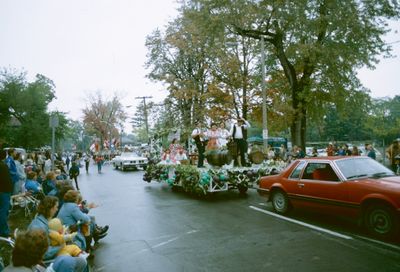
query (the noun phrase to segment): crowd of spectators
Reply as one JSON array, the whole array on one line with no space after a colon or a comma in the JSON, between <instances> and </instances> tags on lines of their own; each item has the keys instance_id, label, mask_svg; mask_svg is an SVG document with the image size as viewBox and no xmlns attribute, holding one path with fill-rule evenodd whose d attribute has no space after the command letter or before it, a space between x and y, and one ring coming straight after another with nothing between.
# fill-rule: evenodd
<instances>
[{"instance_id":1,"label":"crowd of spectators","mask_svg":"<svg viewBox=\"0 0 400 272\"><path fill-rule=\"evenodd\" d=\"M71 179L78 175L71 174L74 165L79 169L76 160L72 159L72 167L68 170L68 163L54 170L46 168L46 159L42 165L29 154L24 160L20 153L15 152L15 149L11 148L6 151L0 149L0 237L12 237L13 233L8 226L10 206L13 202L13 198L27 195L37 200L38 204L36 216L27 227L27 231L17 232L15 245L12 258L12 263L3 271L38 271L52 263L52 271L88 271L87 258L94 258L93 245L107 235L108 226L101 227L96 224L96 219L88 214L91 209L98 206L93 203L87 204L79 191L78 182L75 178L75 189ZM51 229L48 224L56 217L66 227L59 231ZM55 231L64 239L62 243L53 244L51 238ZM72 246L78 254L69 254L67 248ZM21 258L20 254L24 254L27 258ZM0 267L0 271L4 268Z\"/></svg>"}]
</instances>

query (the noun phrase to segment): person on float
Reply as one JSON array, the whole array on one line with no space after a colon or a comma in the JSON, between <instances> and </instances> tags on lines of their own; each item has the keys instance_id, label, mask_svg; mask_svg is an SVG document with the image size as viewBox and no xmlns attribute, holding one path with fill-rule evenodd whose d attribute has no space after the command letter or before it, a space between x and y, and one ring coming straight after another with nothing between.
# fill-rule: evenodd
<instances>
[{"instance_id":1,"label":"person on float","mask_svg":"<svg viewBox=\"0 0 400 272\"><path fill-rule=\"evenodd\" d=\"M239 164L237 159L240 154L240 162L242 167L246 166L247 164L246 160L245 155L247 151L247 143L246 139L247 133L247 129L251 127L248 121L247 121L243 118L238 118L236 124L233 124L233 125L230 130L230 134L237 145L237 154L235 154L234 159L234 166L238 166Z\"/></svg>"},{"instance_id":2,"label":"person on float","mask_svg":"<svg viewBox=\"0 0 400 272\"><path fill-rule=\"evenodd\" d=\"M196 120L195 125L196 126L192 132L191 136L194 140L197 148L198 154L198 162L197 167L201 168L204 167L204 162L205 142L205 138L204 133L201 122Z\"/></svg>"}]
</instances>

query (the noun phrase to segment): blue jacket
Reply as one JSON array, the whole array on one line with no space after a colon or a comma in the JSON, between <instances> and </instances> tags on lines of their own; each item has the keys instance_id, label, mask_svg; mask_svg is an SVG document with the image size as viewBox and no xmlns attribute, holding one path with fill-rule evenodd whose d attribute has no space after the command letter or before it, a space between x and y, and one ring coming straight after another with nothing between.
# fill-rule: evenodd
<instances>
[{"instance_id":1,"label":"blue jacket","mask_svg":"<svg viewBox=\"0 0 400 272\"><path fill-rule=\"evenodd\" d=\"M89 223L90 221L90 217L86 214L81 211L76 203L69 202L65 202L62 206L57 216L62 222L64 225L69 226L77 224L78 221L81 221L83 223Z\"/></svg>"},{"instance_id":2,"label":"blue jacket","mask_svg":"<svg viewBox=\"0 0 400 272\"><path fill-rule=\"evenodd\" d=\"M45 231L46 234L48 238L49 245L50 245L49 233L48 220L42 215L37 215L32 221L28 227L28 230L39 229ZM44 256L44 260L49 260L55 258L57 253L60 251L61 247L59 246L49 246L49 247L46 252Z\"/></svg>"},{"instance_id":3,"label":"blue jacket","mask_svg":"<svg viewBox=\"0 0 400 272\"><path fill-rule=\"evenodd\" d=\"M49 195L50 192L53 191L57 191L56 185L55 182L49 179L45 179L47 180L43 181L42 186L44 194ZM54 195L56 194L51 194Z\"/></svg>"},{"instance_id":4,"label":"blue jacket","mask_svg":"<svg viewBox=\"0 0 400 272\"><path fill-rule=\"evenodd\" d=\"M31 192L34 193L38 193L40 191L40 187L39 183L35 180L28 180L30 179L26 180L25 184L25 188L26 190Z\"/></svg>"},{"instance_id":5,"label":"blue jacket","mask_svg":"<svg viewBox=\"0 0 400 272\"><path fill-rule=\"evenodd\" d=\"M7 165L9 169L10 173L13 183L15 183L19 181L19 177L17 171L16 165L15 162L11 156L8 156L5 160L5 162Z\"/></svg>"}]
</instances>

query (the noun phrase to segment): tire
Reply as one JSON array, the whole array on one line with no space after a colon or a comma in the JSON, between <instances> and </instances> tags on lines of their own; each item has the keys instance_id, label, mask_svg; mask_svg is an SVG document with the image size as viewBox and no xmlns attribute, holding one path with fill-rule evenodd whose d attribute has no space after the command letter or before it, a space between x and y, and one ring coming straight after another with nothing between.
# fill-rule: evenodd
<instances>
[{"instance_id":1,"label":"tire","mask_svg":"<svg viewBox=\"0 0 400 272\"><path fill-rule=\"evenodd\" d=\"M275 212L279 214L287 214L290 210L290 203L286 193L281 190L275 190L272 195L271 198L272 205Z\"/></svg>"},{"instance_id":2,"label":"tire","mask_svg":"<svg viewBox=\"0 0 400 272\"><path fill-rule=\"evenodd\" d=\"M399 220L393 208L383 204L372 204L366 208L364 216L364 223L367 230L370 234L380 239L386 240L396 238L398 238L399 228Z\"/></svg>"},{"instance_id":3,"label":"tire","mask_svg":"<svg viewBox=\"0 0 400 272\"><path fill-rule=\"evenodd\" d=\"M147 167L146 165L142 167L145 172L147 168Z\"/></svg>"}]
</instances>

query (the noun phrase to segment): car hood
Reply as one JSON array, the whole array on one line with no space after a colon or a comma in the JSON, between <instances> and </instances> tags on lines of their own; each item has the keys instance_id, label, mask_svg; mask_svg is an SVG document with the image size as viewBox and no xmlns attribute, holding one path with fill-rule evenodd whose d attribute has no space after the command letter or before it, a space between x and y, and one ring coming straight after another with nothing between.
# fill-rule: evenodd
<instances>
[{"instance_id":1,"label":"car hood","mask_svg":"<svg viewBox=\"0 0 400 272\"><path fill-rule=\"evenodd\" d=\"M400 176L392 176L390 177L385 177L377 179L370 178L358 180L355 180L355 182L363 184L367 185L366 186L383 188L400 190Z\"/></svg>"}]
</instances>

